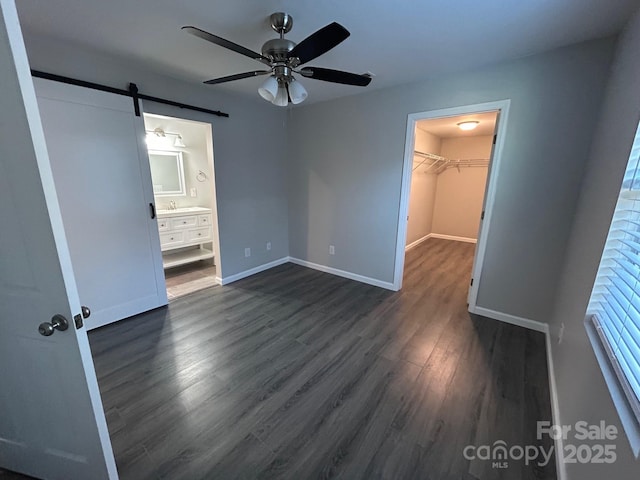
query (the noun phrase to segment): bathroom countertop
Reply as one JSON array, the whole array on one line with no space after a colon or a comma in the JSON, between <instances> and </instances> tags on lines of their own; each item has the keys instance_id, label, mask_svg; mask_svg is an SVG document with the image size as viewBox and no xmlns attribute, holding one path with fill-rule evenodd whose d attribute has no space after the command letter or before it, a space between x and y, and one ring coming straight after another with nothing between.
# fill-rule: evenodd
<instances>
[{"instance_id":1,"label":"bathroom countertop","mask_svg":"<svg viewBox=\"0 0 640 480\"><path fill-rule=\"evenodd\" d=\"M168 209L157 210L156 214L158 218L162 218L178 216L193 214L204 214L211 213L211 209L203 207L184 207L186 208Z\"/></svg>"}]
</instances>

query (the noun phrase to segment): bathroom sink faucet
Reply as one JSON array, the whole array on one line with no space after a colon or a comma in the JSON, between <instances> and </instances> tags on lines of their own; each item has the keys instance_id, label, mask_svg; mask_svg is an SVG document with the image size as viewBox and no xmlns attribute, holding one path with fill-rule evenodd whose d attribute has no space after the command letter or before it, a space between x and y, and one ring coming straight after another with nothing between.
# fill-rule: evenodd
<instances>
[{"instance_id":1,"label":"bathroom sink faucet","mask_svg":"<svg viewBox=\"0 0 640 480\"><path fill-rule=\"evenodd\" d=\"M176 210L177 208L175 201L170 201L169 204L169 208L167 209L172 210Z\"/></svg>"}]
</instances>

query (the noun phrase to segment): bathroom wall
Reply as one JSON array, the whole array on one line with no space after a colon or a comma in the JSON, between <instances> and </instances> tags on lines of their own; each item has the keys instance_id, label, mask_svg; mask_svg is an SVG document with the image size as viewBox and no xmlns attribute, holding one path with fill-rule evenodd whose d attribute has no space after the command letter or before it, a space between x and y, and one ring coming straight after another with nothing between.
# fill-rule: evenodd
<instances>
[{"instance_id":1,"label":"bathroom wall","mask_svg":"<svg viewBox=\"0 0 640 480\"><path fill-rule=\"evenodd\" d=\"M436 234L474 239L477 237L485 190L488 167L464 167L459 170L455 168L450 168L438 175L437 188L433 218L432 233ZM493 136L481 136L450 138L443 139L441 145L441 155L449 159L489 159L491 153Z\"/></svg>"},{"instance_id":2,"label":"bathroom wall","mask_svg":"<svg viewBox=\"0 0 640 480\"><path fill-rule=\"evenodd\" d=\"M432 173L425 173L426 166L422 166L415 169L412 173L409 206L406 243L408 245L426 236L432 232L432 227L436 190L437 176ZM415 150L425 153L440 155L441 141L439 137L420 129L416 127L415 140ZM414 156L414 166L421 162L424 157Z\"/></svg>"},{"instance_id":3,"label":"bathroom wall","mask_svg":"<svg viewBox=\"0 0 640 480\"><path fill-rule=\"evenodd\" d=\"M172 146L176 136L168 135L167 147L156 147L155 143L149 146L149 150L162 150L181 151L183 155L184 172L185 176L186 195L180 196L156 196L156 206L159 210L168 208L170 202L174 201L178 208L199 206L209 208L213 207L213 189L212 182L213 174L212 161L208 154L207 141L207 130L211 130L209 125L191 121L145 114L145 127L147 131L160 128L167 132L177 133L181 135L186 148L176 148ZM196 180L200 171L204 172L207 178L202 182ZM196 188L196 197L191 197L191 188Z\"/></svg>"}]
</instances>

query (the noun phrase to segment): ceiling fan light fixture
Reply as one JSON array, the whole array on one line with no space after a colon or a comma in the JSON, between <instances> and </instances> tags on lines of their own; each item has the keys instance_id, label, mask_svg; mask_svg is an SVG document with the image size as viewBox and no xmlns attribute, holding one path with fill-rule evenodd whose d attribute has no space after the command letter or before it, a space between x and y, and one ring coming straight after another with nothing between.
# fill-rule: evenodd
<instances>
[{"instance_id":1,"label":"ceiling fan light fixture","mask_svg":"<svg viewBox=\"0 0 640 480\"><path fill-rule=\"evenodd\" d=\"M270 102L274 102L279 90L278 82L275 76L272 75L267 78L259 88L258 91L261 97Z\"/></svg>"},{"instance_id":2,"label":"ceiling fan light fixture","mask_svg":"<svg viewBox=\"0 0 640 480\"><path fill-rule=\"evenodd\" d=\"M277 93L275 97L272 102L274 105L283 107L288 105L288 95L286 86L284 84L280 84L278 87Z\"/></svg>"},{"instance_id":3,"label":"ceiling fan light fixture","mask_svg":"<svg viewBox=\"0 0 640 480\"><path fill-rule=\"evenodd\" d=\"M307 98L308 94L306 90L302 84L294 79L292 79L288 86L289 95L292 103L294 104L298 104L302 102Z\"/></svg>"},{"instance_id":4,"label":"ceiling fan light fixture","mask_svg":"<svg viewBox=\"0 0 640 480\"><path fill-rule=\"evenodd\" d=\"M461 130L465 131L469 131L474 129L479 125L479 121L465 121L463 122L457 123L457 125Z\"/></svg>"},{"instance_id":5,"label":"ceiling fan light fixture","mask_svg":"<svg viewBox=\"0 0 640 480\"><path fill-rule=\"evenodd\" d=\"M297 104L305 100L308 94L302 85L295 83L292 73L296 73L316 80L347 85L366 87L374 75L370 72L361 75L345 71L305 66L301 71L295 69L328 52L348 38L351 32L335 21L313 33L298 43L291 41L283 36L292 29L293 21L291 15L283 12L276 12L270 16L271 27L280 37L272 38L263 44L260 53L196 27L187 25L181 28L189 34L259 62L267 66L268 70L257 70L206 80L204 84L213 85L265 75L270 75L257 91L261 97L277 106L286 106L289 102Z\"/></svg>"}]
</instances>

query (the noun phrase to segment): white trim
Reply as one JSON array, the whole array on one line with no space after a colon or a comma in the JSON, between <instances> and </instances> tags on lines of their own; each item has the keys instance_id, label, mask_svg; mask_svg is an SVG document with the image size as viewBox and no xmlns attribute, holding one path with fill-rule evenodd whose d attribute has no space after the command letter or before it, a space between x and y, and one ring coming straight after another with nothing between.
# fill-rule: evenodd
<instances>
[{"instance_id":1,"label":"white trim","mask_svg":"<svg viewBox=\"0 0 640 480\"><path fill-rule=\"evenodd\" d=\"M346 271L327 266L314 263L296 258L289 257L288 261L295 264L342 277L390 290L396 290L393 283L387 282Z\"/></svg>"},{"instance_id":2,"label":"white trim","mask_svg":"<svg viewBox=\"0 0 640 480\"><path fill-rule=\"evenodd\" d=\"M408 115L400 199L393 284L394 290L401 290L403 275L410 188L415 137L415 127L418 120L492 111L499 111L496 145L493 149L492 156L489 167L484 205L485 216L480 225L472 275L475 280L469 294L469 307L475 307L485 251L495 197L495 192L499 171L499 166L504 146L510 101L509 99L497 101L424 112L414 113Z\"/></svg>"},{"instance_id":3,"label":"white trim","mask_svg":"<svg viewBox=\"0 0 640 480\"><path fill-rule=\"evenodd\" d=\"M547 364L548 371L552 413L552 421L554 425L561 425L559 406L559 402L557 392L557 388L551 343L551 335L548 324L545 333L546 338ZM564 480L566 477L566 471L564 459L564 447L563 440L560 435L555 441L556 475L559 480Z\"/></svg>"},{"instance_id":4,"label":"white trim","mask_svg":"<svg viewBox=\"0 0 640 480\"><path fill-rule=\"evenodd\" d=\"M640 429L635 413L628 400L627 395L616 372L609 354L598 331L589 314L585 318L584 325L595 356L604 379L611 399L619 418L628 441L632 453L636 459L640 458Z\"/></svg>"},{"instance_id":5,"label":"white trim","mask_svg":"<svg viewBox=\"0 0 640 480\"><path fill-rule=\"evenodd\" d=\"M499 321L519 326L532 330L542 332L545 336L549 388L552 413L552 423L555 425L561 425L557 387L551 342L551 336L549 326L547 323L540 322L476 306L473 308L469 307L469 312L475 314L483 316ZM558 480L562 480L566 479L566 470L564 460L564 450L563 439L555 439L556 476Z\"/></svg>"},{"instance_id":6,"label":"white trim","mask_svg":"<svg viewBox=\"0 0 640 480\"><path fill-rule=\"evenodd\" d=\"M541 322L496 311L482 307L477 306L473 307L469 306L469 312L474 314L483 316L492 319L519 326L544 333L548 331L548 324Z\"/></svg>"},{"instance_id":7,"label":"white trim","mask_svg":"<svg viewBox=\"0 0 640 480\"><path fill-rule=\"evenodd\" d=\"M477 243L477 239L468 237L464 237L433 233L431 233L405 246L405 252L410 250L429 239L430 238L435 238L456 241L464 242L469 243Z\"/></svg>"},{"instance_id":8,"label":"white trim","mask_svg":"<svg viewBox=\"0 0 640 480\"><path fill-rule=\"evenodd\" d=\"M424 236L413 242L405 246L405 252L417 246L432 237L432 234L428 234Z\"/></svg>"},{"instance_id":9,"label":"white trim","mask_svg":"<svg viewBox=\"0 0 640 480\"><path fill-rule=\"evenodd\" d=\"M226 285L272 268L283 264L289 262L289 257L282 257L282 258L272 261L244 271L240 272L236 274L225 277L216 277L217 282L219 280L220 285Z\"/></svg>"},{"instance_id":10,"label":"white trim","mask_svg":"<svg viewBox=\"0 0 640 480\"><path fill-rule=\"evenodd\" d=\"M469 243L477 243L477 239L473 238L456 236L447 235L443 234L431 233L430 236L431 238L435 238L448 240L464 242Z\"/></svg>"}]
</instances>

